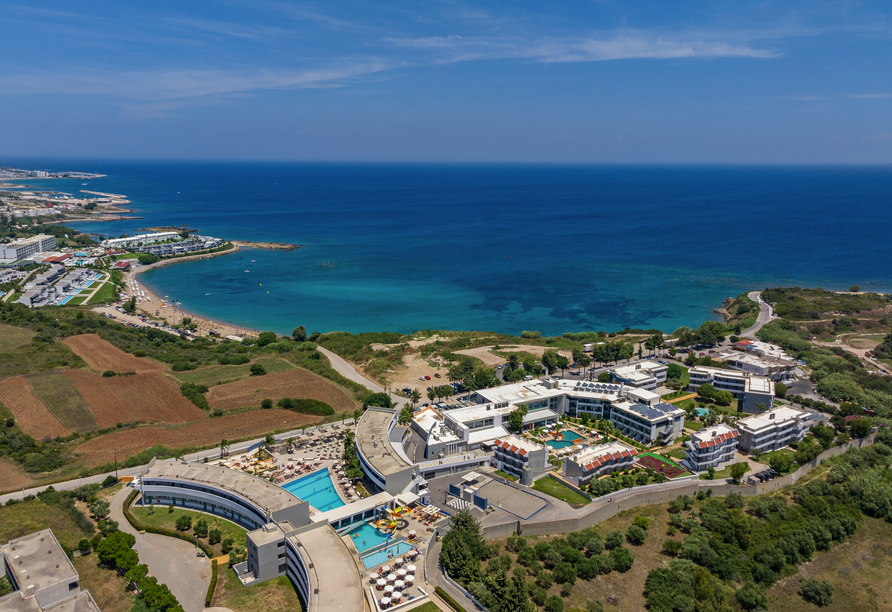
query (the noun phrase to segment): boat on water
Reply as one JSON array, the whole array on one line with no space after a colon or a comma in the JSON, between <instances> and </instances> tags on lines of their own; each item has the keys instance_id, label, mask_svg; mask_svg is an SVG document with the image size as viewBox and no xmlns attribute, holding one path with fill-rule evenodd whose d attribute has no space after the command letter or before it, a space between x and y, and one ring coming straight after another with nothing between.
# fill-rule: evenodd
<instances>
[{"instance_id":1,"label":"boat on water","mask_svg":"<svg viewBox=\"0 0 892 612\"><path fill-rule=\"evenodd\" d=\"M252 259L251 262L254 263L255 261L256 260Z\"/></svg>"},{"instance_id":2,"label":"boat on water","mask_svg":"<svg viewBox=\"0 0 892 612\"><path fill-rule=\"evenodd\" d=\"M247 273L249 273L249 270L246 269L244 272Z\"/></svg>"},{"instance_id":3,"label":"boat on water","mask_svg":"<svg viewBox=\"0 0 892 612\"><path fill-rule=\"evenodd\" d=\"M82 186L84 186L88 185L88 183L82 183Z\"/></svg>"}]
</instances>

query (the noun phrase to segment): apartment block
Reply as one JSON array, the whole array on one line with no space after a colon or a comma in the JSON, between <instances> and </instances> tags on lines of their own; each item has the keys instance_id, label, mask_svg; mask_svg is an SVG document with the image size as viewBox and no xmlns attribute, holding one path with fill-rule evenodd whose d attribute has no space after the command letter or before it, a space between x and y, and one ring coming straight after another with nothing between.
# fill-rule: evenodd
<instances>
[{"instance_id":1,"label":"apartment block","mask_svg":"<svg viewBox=\"0 0 892 612\"><path fill-rule=\"evenodd\" d=\"M801 440L815 423L813 415L809 412L788 407L780 407L738 421L737 426L740 436L740 449L750 452L755 450L766 451L775 450Z\"/></svg>"},{"instance_id":2,"label":"apartment block","mask_svg":"<svg viewBox=\"0 0 892 612\"><path fill-rule=\"evenodd\" d=\"M733 458L738 448L740 440L740 433L735 429L723 424L704 428L692 434L685 448L686 456L684 463L695 472L703 471L710 467L714 467Z\"/></svg>"},{"instance_id":3,"label":"apartment block","mask_svg":"<svg viewBox=\"0 0 892 612\"><path fill-rule=\"evenodd\" d=\"M564 474L568 477L578 478L580 484L587 484L592 478L618 471L623 471L632 467L638 454L636 449L619 441L615 441L586 448L564 459Z\"/></svg>"}]
</instances>

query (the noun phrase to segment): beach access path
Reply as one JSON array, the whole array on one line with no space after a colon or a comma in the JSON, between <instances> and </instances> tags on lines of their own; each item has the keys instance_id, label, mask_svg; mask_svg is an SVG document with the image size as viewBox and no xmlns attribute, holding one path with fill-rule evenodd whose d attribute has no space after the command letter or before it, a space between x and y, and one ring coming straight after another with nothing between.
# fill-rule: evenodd
<instances>
[{"instance_id":1,"label":"beach access path","mask_svg":"<svg viewBox=\"0 0 892 612\"><path fill-rule=\"evenodd\" d=\"M753 291L748 293L748 297L759 304L760 308L760 312L756 322L753 326L742 331L740 337L754 338L757 332L765 325L773 319L773 310L769 303L762 300L760 291Z\"/></svg>"},{"instance_id":2,"label":"beach access path","mask_svg":"<svg viewBox=\"0 0 892 612\"><path fill-rule=\"evenodd\" d=\"M333 369L343 376L366 387L368 389L376 393L382 393L386 391L376 383L364 377L348 362L336 354L318 345L317 350L327 357ZM407 399L390 394L392 401L400 408L405 407L408 403Z\"/></svg>"}]
</instances>

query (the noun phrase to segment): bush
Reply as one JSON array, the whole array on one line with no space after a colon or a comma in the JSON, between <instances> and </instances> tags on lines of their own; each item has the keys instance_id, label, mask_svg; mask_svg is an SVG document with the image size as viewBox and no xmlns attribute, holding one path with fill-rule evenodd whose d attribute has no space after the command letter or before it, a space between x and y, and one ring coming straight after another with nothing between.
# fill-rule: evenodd
<instances>
[{"instance_id":1,"label":"bush","mask_svg":"<svg viewBox=\"0 0 892 612\"><path fill-rule=\"evenodd\" d=\"M200 518L195 524L193 530L197 537L206 537L208 534L208 523L204 518Z\"/></svg>"},{"instance_id":2,"label":"bush","mask_svg":"<svg viewBox=\"0 0 892 612\"><path fill-rule=\"evenodd\" d=\"M204 385L198 385L191 383L184 383L180 385L180 389L183 396L190 400L193 404L205 410L210 410L210 406L204 394L208 392L208 387Z\"/></svg>"},{"instance_id":3,"label":"bush","mask_svg":"<svg viewBox=\"0 0 892 612\"><path fill-rule=\"evenodd\" d=\"M266 370L262 364L255 363L250 366L250 372L252 376L261 376L267 374Z\"/></svg>"},{"instance_id":4,"label":"bush","mask_svg":"<svg viewBox=\"0 0 892 612\"><path fill-rule=\"evenodd\" d=\"M110 475L105 478L101 484L101 488L102 486L104 488L110 486L117 483L118 479L114 476Z\"/></svg>"},{"instance_id":5,"label":"bush","mask_svg":"<svg viewBox=\"0 0 892 612\"><path fill-rule=\"evenodd\" d=\"M832 605L834 588L832 584L825 579L820 581L816 579L810 578L803 581L799 591L801 596L807 601L821 607Z\"/></svg>"},{"instance_id":6,"label":"bush","mask_svg":"<svg viewBox=\"0 0 892 612\"><path fill-rule=\"evenodd\" d=\"M634 557L628 549L620 546L611 550L610 557L613 565L613 569L622 573L628 571L632 566L634 561Z\"/></svg>"},{"instance_id":7,"label":"bush","mask_svg":"<svg viewBox=\"0 0 892 612\"><path fill-rule=\"evenodd\" d=\"M626 535L628 542L634 545L639 545L643 543L647 537L647 533L641 526L634 524L628 528Z\"/></svg>"},{"instance_id":8,"label":"bush","mask_svg":"<svg viewBox=\"0 0 892 612\"><path fill-rule=\"evenodd\" d=\"M77 550L83 555L89 554L91 550L91 541L86 538L82 538L78 544Z\"/></svg>"},{"instance_id":9,"label":"bush","mask_svg":"<svg viewBox=\"0 0 892 612\"><path fill-rule=\"evenodd\" d=\"M190 529L192 525L192 518L186 515L182 515L176 519L175 524L177 530L182 531L186 531Z\"/></svg>"},{"instance_id":10,"label":"bush","mask_svg":"<svg viewBox=\"0 0 892 612\"><path fill-rule=\"evenodd\" d=\"M560 597L556 595L551 595L548 599L545 604L544 608L545 612L563 612L564 606L563 602Z\"/></svg>"},{"instance_id":11,"label":"bush","mask_svg":"<svg viewBox=\"0 0 892 612\"><path fill-rule=\"evenodd\" d=\"M211 528L208 533L208 544L213 545L219 543L222 535L220 529L216 528Z\"/></svg>"},{"instance_id":12,"label":"bush","mask_svg":"<svg viewBox=\"0 0 892 612\"><path fill-rule=\"evenodd\" d=\"M614 548L621 547L625 540L623 533L619 530L614 530L609 532L606 536L604 540L605 548L612 551Z\"/></svg>"},{"instance_id":13,"label":"bush","mask_svg":"<svg viewBox=\"0 0 892 612\"><path fill-rule=\"evenodd\" d=\"M649 521L646 517L638 515L633 519L633 524L638 526L645 530L647 530L649 526Z\"/></svg>"},{"instance_id":14,"label":"bush","mask_svg":"<svg viewBox=\"0 0 892 612\"><path fill-rule=\"evenodd\" d=\"M459 604L444 590L441 587L437 586L434 590L438 597L442 600L448 605L456 612L466 612L466 610Z\"/></svg>"},{"instance_id":15,"label":"bush","mask_svg":"<svg viewBox=\"0 0 892 612\"><path fill-rule=\"evenodd\" d=\"M261 407L264 409L270 409L274 406L272 400L267 398L268 399L263 399L261 403Z\"/></svg>"},{"instance_id":16,"label":"bush","mask_svg":"<svg viewBox=\"0 0 892 612\"><path fill-rule=\"evenodd\" d=\"M311 399L282 398L277 404L280 408L289 410L303 414L307 414L323 416L327 416L335 414L334 409L326 403L318 400Z\"/></svg>"},{"instance_id":17,"label":"bush","mask_svg":"<svg viewBox=\"0 0 892 612\"><path fill-rule=\"evenodd\" d=\"M537 331L521 331L521 337L527 339L536 339L541 338L541 333Z\"/></svg>"},{"instance_id":18,"label":"bush","mask_svg":"<svg viewBox=\"0 0 892 612\"><path fill-rule=\"evenodd\" d=\"M116 372L112 370L107 370L102 373L103 378L104 377L112 377L116 376Z\"/></svg>"},{"instance_id":19,"label":"bush","mask_svg":"<svg viewBox=\"0 0 892 612\"><path fill-rule=\"evenodd\" d=\"M207 608L211 607L213 595L216 586L218 575L218 564L217 560L211 560L212 568L212 574L211 579L206 596L205 607Z\"/></svg>"},{"instance_id":20,"label":"bush","mask_svg":"<svg viewBox=\"0 0 892 612\"><path fill-rule=\"evenodd\" d=\"M669 539L664 542L663 547L663 551L667 554L673 556L677 556L680 551L682 547L682 543L676 540Z\"/></svg>"}]
</instances>

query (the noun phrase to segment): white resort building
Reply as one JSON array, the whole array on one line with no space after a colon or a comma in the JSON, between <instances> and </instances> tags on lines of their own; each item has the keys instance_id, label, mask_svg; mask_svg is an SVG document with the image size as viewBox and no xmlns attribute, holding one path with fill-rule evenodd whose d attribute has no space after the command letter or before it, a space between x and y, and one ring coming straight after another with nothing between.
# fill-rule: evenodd
<instances>
[{"instance_id":1,"label":"white resort building","mask_svg":"<svg viewBox=\"0 0 892 612\"><path fill-rule=\"evenodd\" d=\"M781 448L791 443L800 441L815 423L813 415L809 412L784 406L737 421L737 427L740 433L740 449L750 452L755 450L764 451L769 451Z\"/></svg>"},{"instance_id":2,"label":"white resort building","mask_svg":"<svg viewBox=\"0 0 892 612\"><path fill-rule=\"evenodd\" d=\"M683 462L693 471L698 472L703 471L710 467L715 467L733 458L738 448L740 440L740 433L735 429L723 424L719 424L714 426L703 428L692 434L685 447L686 457Z\"/></svg>"},{"instance_id":3,"label":"white resort building","mask_svg":"<svg viewBox=\"0 0 892 612\"><path fill-rule=\"evenodd\" d=\"M619 441L613 441L584 449L564 459L563 469L566 476L578 478L579 484L587 484L591 479L607 474L632 468L638 454L637 449Z\"/></svg>"},{"instance_id":4,"label":"white resort building","mask_svg":"<svg viewBox=\"0 0 892 612\"><path fill-rule=\"evenodd\" d=\"M751 375L747 372L702 366L694 366L689 371L689 388L694 391L704 384L710 384L718 390L725 390L730 392L734 398L739 400L741 411L752 414L758 414L757 404L761 404L768 408L772 408L775 391L775 383L771 378Z\"/></svg>"},{"instance_id":5,"label":"white resort building","mask_svg":"<svg viewBox=\"0 0 892 612\"><path fill-rule=\"evenodd\" d=\"M613 381L652 391L665 382L667 378L668 366L651 360L646 360L632 364L611 369L609 372Z\"/></svg>"}]
</instances>

